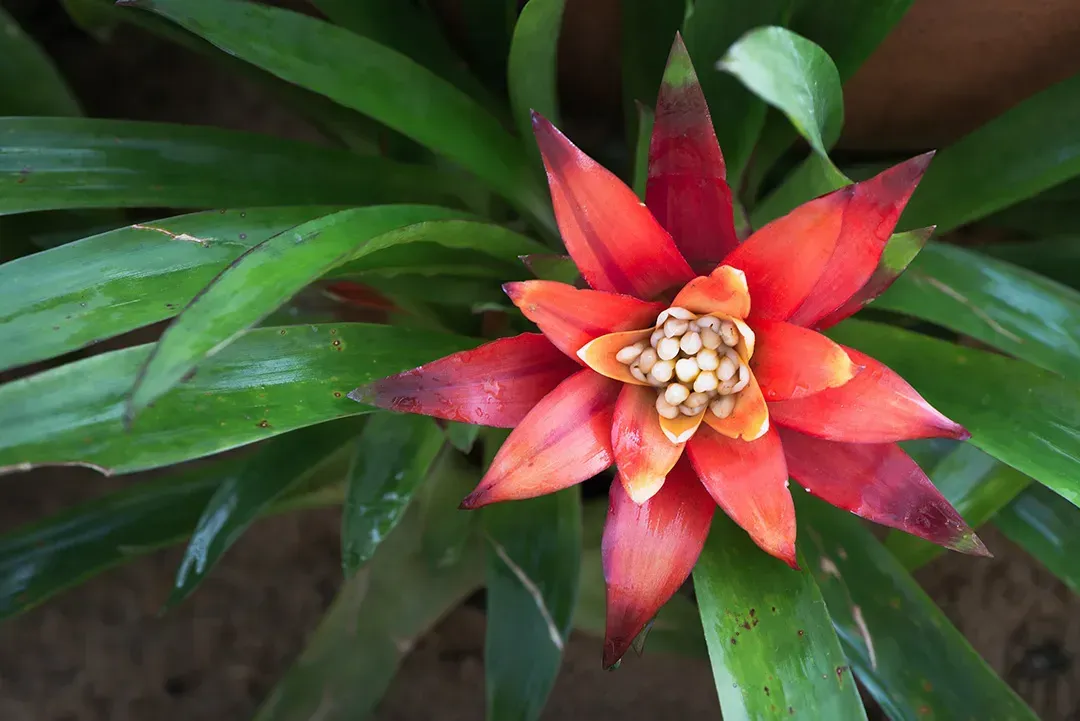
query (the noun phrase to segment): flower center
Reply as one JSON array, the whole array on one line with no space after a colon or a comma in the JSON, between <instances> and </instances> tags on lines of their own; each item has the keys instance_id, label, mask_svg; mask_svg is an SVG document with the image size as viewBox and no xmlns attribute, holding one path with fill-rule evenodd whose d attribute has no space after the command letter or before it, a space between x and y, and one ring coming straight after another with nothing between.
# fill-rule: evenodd
<instances>
[{"instance_id":1,"label":"flower center","mask_svg":"<svg viewBox=\"0 0 1080 721\"><path fill-rule=\"evenodd\" d=\"M742 337L734 322L712 315L697 315L683 308L671 307L660 314L648 343L641 341L622 348L616 355L616 360L627 366L634 377L657 388L656 409L660 416L673 420L680 415L695 416L709 408L719 419L727 418L734 411L736 395L750 383L750 369L735 349Z\"/></svg>"}]
</instances>

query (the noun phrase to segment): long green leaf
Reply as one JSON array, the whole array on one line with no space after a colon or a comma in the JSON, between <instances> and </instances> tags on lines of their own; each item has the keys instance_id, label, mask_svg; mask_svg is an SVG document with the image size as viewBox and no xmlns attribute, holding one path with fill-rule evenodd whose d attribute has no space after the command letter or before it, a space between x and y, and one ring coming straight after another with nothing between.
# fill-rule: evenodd
<instances>
[{"instance_id":1,"label":"long green leaf","mask_svg":"<svg viewBox=\"0 0 1080 721\"><path fill-rule=\"evenodd\" d=\"M507 83L506 70L512 35L519 8L519 0L463 0L458 4L463 22L464 37L468 59L473 70L492 88L503 89Z\"/></svg>"},{"instance_id":2,"label":"long green leaf","mask_svg":"<svg viewBox=\"0 0 1080 721\"><path fill-rule=\"evenodd\" d=\"M835 721L867 718L814 577L804 571L794 571L754 546L746 534L723 514L717 512L706 546L692 574L717 689L725 719L786 719L794 716Z\"/></svg>"},{"instance_id":3,"label":"long green leaf","mask_svg":"<svg viewBox=\"0 0 1080 721\"><path fill-rule=\"evenodd\" d=\"M382 545L370 563L345 583L297 662L283 678L257 713L254 721L362 721L370 717L406 655L429 629L481 584L484 570L479 550L474 543L460 563L441 569L431 569L419 545L423 532L422 509L414 506Z\"/></svg>"},{"instance_id":4,"label":"long green leaf","mask_svg":"<svg viewBox=\"0 0 1080 721\"><path fill-rule=\"evenodd\" d=\"M340 205L385 202L450 200L455 194L449 179L428 168L403 164L372 156L363 156L255 134L210 128L139 122L70 118L0 118L0 214L69 208L128 207L204 208L208 207L334 204Z\"/></svg>"},{"instance_id":5,"label":"long green leaf","mask_svg":"<svg viewBox=\"0 0 1080 721\"><path fill-rule=\"evenodd\" d=\"M4 9L0 7L0 57L4 58L0 65L0 116L81 116L81 111L78 102L50 59Z\"/></svg>"},{"instance_id":6,"label":"long green leaf","mask_svg":"<svg viewBox=\"0 0 1080 721\"><path fill-rule=\"evenodd\" d=\"M719 63L719 68L735 76L760 97L786 115L798 131L821 156L827 157L827 149L838 139L843 123L843 104L840 76L831 59L820 46L782 27L766 27L750 31L731 46Z\"/></svg>"},{"instance_id":7,"label":"long green leaf","mask_svg":"<svg viewBox=\"0 0 1080 721\"><path fill-rule=\"evenodd\" d=\"M106 473L124 473L197 458L327 420L364 413L373 410L346 398L349 389L474 345L476 341L456 336L385 326L343 323L337 324L261 328L246 333L144 413L130 432L123 428L123 410L138 368L142 366L152 348L144 345L98 355L0 386L0 472L26 469L35 465L67 463L92 466Z\"/></svg>"},{"instance_id":8,"label":"long green leaf","mask_svg":"<svg viewBox=\"0 0 1080 721\"><path fill-rule=\"evenodd\" d=\"M266 512L273 503L301 484L309 474L359 432L364 419L353 418L298 430L271 440L249 459L239 471L219 485L203 510L182 559L166 606L173 606L189 596L208 575L224 554L258 517Z\"/></svg>"},{"instance_id":9,"label":"long green leaf","mask_svg":"<svg viewBox=\"0 0 1080 721\"><path fill-rule=\"evenodd\" d=\"M636 103L652 108L657 97L667 58L676 34L682 26L689 4L686 0L624 0L620 3L622 91L629 138L640 137L640 126L634 126L638 118Z\"/></svg>"},{"instance_id":10,"label":"long green leaf","mask_svg":"<svg viewBox=\"0 0 1080 721\"><path fill-rule=\"evenodd\" d=\"M1031 483L1031 479L1016 470L997 461L973 445L961 444L927 472L934 484L972 527L978 527L987 522ZM944 548L896 530L889 532L885 542L886 547L909 571L913 571L945 552Z\"/></svg>"},{"instance_id":11,"label":"long green leaf","mask_svg":"<svg viewBox=\"0 0 1080 721\"><path fill-rule=\"evenodd\" d=\"M424 556L432 568L443 568L458 563L466 552L469 542L480 519L480 514L460 509L461 499L476 487L480 476L479 469L462 454L450 448L445 448L429 471L429 484L425 487L424 526L421 543Z\"/></svg>"},{"instance_id":12,"label":"long green leaf","mask_svg":"<svg viewBox=\"0 0 1080 721\"><path fill-rule=\"evenodd\" d=\"M717 136L725 158L728 182L737 192L741 185L741 179L765 120L766 105L729 74L709 72L740 37L755 28L767 25L785 25L795 0L759 0L755 2L729 2L717 0L712 2L697 2L687 17L683 30L685 42L698 73L702 89L709 104ZM657 87L663 68L661 64L657 69ZM655 95L641 99L651 105Z\"/></svg>"},{"instance_id":13,"label":"long green leaf","mask_svg":"<svg viewBox=\"0 0 1080 721\"><path fill-rule=\"evenodd\" d=\"M1080 292L1046 279L1032 272L961 247L931 242L885 294L873 302L872 307L909 314L982 341L1009 354L1080 382Z\"/></svg>"},{"instance_id":14,"label":"long green leaf","mask_svg":"<svg viewBox=\"0 0 1080 721\"><path fill-rule=\"evenodd\" d=\"M538 150L533 140L531 113L536 110L554 124L560 125L556 82L558 41L566 0L530 0L523 9L515 26L509 51L508 66L508 88L510 101L522 140L532 149L538 168L543 169Z\"/></svg>"},{"instance_id":15,"label":"long green leaf","mask_svg":"<svg viewBox=\"0 0 1080 721\"><path fill-rule=\"evenodd\" d=\"M1072 234L1035 240L984 245L979 248L981 252L1004 261L1015 264L1075 289L1080 289L1080 237ZM1070 203L1070 213L1073 207Z\"/></svg>"},{"instance_id":16,"label":"long green leaf","mask_svg":"<svg viewBox=\"0 0 1080 721\"><path fill-rule=\"evenodd\" d=\"M340 104L370 116L468 169L533 217L551 226L549 206L544 192L530 172L524 149L489 113L456 88L408 58L366 38L321 21L281 9L235 0L138 0L132 3L170 19L219 47L284 79L329 97Z\"/></svg>"},{"instance_id":17,"label":"long green leaf","mask_svg":"<svg viewBox=\"0 0 1080 721\"><path fill-rule=\"evenodd\" d=\"M456 54L441 30L436 15L422 4L397 0L313 0L313 4L332 21L356 33L405 55L482 101L490 100L489 94L468 71L463 61Z\"/></svg>"},{"instance_id":18,"label":"long green leaf","mask_svg":"<svg viewBox=\"0 0 1080 721\"><path fill-rule=\"evenodd\" d=\"M22 365L65 353L102 339L171 317L219 272L243 252L290 227L333 211L333 207L297 207L205 212L134 225L110 231L0 265L0 369Z\"/></svg>"},{"instance_id":19,"label":"long green leaf","mask_svg":"<svg viewBox=\"0 0 1080 721\"><path fill-rule=\"evenodd\" d=\"M182 377L206 358L226 347L234 338L266 316L307 285L348 260L362 258L389 245L414 240L414 236L399 233L386 240L380 236L419 222L458 218L463 215L445 208L401 205L350 209L313 220L272 237L242 254L197 295L165 332L153 349L135 384L128 412L133 417L178 383ZM438 242L436 235L428 239Z\"/></svg>"},{"instance_id":20,"label":"long green leaf","mask_svg":"<svg viewBox=\"0 0 1080 721\"><path fill-rule=\"evenodd\" d=\"M994 523L1009 539L1020 546L1045 566L1075 592L1080 593L1080 510L1053 493L1039 486L1032 485L995 516Z\"/></svg>"},{"instance_id":21,"label":"long green leaf","mask_svg":"<svg viewBox=\"0 0 1080 721\"><path fill-rule=\"evenodd\" d=\"M100 573L157 549L179 543L191 534L204 507L221 484L237 477L243 465L243 460L232 459L179 474L142 482L125 489L73 507L0 537L0 620L29 610L55 595ZM272 513L341 503L342 485L330 485L344 478L346 458L339 456L321 465L303 488L282 498L268 510Z\"/></svg>"},{"instance_id":22,"label":"long green leaf","mask_svg":"<svg viewBox=\"0 0 1080 721\"><path fill-rule=\"evenodd\" d=\"M938 340L886 325L849 320L829 331L830 336L879 360L910 382L929 402L972 432L971 444L1046 485L1074 503L1080 505L1080 436L1080 386L1024 362Z\"/></svg>"},{"instance_id":23,"label":"long green leaf","mask_svg":"<svg viewBox=\"0 0 1080 721\"><path fill-rule=\"evenodd\" d=\"M799 493L800 544L827 605L847 658L859 679L889 717L897 721L952 721L956 719L1008 719L1012 721L1035 721L1035 715L987 665L898 562L856 518Z\"/></svg>"},{"instance_id":24,"label":"long green leaf","mask_svg":"<svg viewBox=\"0 0 1080 721\"><path fill-rule=\"evenodd\" d=\"M354 445L345 504L342 515L342 563L346 576L354 574L372 557L379 546L402 518L415 492L426 477L429 469L443 443L442 433L432 420L423 416L385 413L372 416Z\"/></svg>"},{"instance_id":25,"label":"long green leaf","mask_svg":"<svg viewBox=\"0 0 1080 721\"><path fill-rule=\"evenodd\" d=\"M487 683L487 718L491 721L532 721L539 718L560 668L564 646L568 638L578 590L582 527L580 488L569 488L557 493L529 500L491 506L483 510L489 545L487 568L487 626L484 657Z\"/></svg>"},{"instance_id":26,"label":"long green leaf","mask_svg":"<svg viewBox=\"0 0 1080 721\"><path fill-rule=\"evenodd\" d=\"M1080 74L1039 92L937 154L901 219L902 225L907 228L935 224L942 232L986 216L1080 174L1080 135L1075 131L1080 122Z\"/></svg>"}]
</instances>

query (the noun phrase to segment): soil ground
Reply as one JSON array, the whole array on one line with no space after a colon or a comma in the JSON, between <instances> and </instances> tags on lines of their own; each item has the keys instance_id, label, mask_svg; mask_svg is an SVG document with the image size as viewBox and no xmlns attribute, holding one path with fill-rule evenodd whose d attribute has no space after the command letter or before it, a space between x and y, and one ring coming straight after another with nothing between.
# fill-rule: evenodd
<instances>
[{"instance_id":1,"label":"soil ground","mask_svg":"<svg viewBox=\"0 0 1080 721\"><path fill-rule=\"evenodd\" d=\"M155 553L93 580L23 616L0 625L0 719L7 721L168 721L247 719L288 667L333 596L340 579L338 513L326 509L272 519L257 524L227 556L195 596L162 618L157 613L170 585L179 554L176 549ZM981 535L997 558L978 561L954 554L943 556L918 574L919 579L985 659L1048 721L1080 720L1080 600L1042 568L990 528ZM111 46L103 48L64 21L54 2L5 0L5 5L45 44L77 91L90 115L218 125L313 139L317 134L251 85L221 74L212 64L131 33L119 33ZM707 662L654 654L629 659L616 674L600 670L598 640L575 635L568 647L564 666L544 718L588 721L719 717ZM381 721L467 720L483 718L483 615L466 606L451 615L413 651L377 714ZM0 486L0 534L77 502L137 482L137 478L107 479L82 469L49 469L2 479Z\"/></svg>"}]
</instances>

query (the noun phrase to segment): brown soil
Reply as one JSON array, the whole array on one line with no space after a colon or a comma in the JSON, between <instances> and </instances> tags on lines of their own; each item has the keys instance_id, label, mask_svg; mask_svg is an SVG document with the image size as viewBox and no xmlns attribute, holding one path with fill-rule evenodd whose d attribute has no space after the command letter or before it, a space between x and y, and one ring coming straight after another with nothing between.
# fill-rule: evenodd
<instances>
[{"instance_id":1,"label":"brown soil","mask_svg":"<svg viewBox=\"0 0 1080 721\"><path fill-rule=\"evenodd\" d=\"M267 520L256 525L227 556L195 596L164 617L157 616L179 559L177 549L155 553L96 579L26 615L0 625L0 718L9 721L126 721L248 718L288 667L333 596L340 579L337 512L326 510ZM985 658L1048 720L1080 719L1080 669L1072 661L1080 649L1080 600L1024 554L991 530L983 536L998 557L987 562L949 554L919 573L920 580ZM65 23L51 4L8 0L5 4L50 48L93 115L216 124L315 139L314 131L249 84L221 76L210 63L126 32L104 50ZM718 718L715 695L707 662L652 654L630 659L617 674L600 670L598 640L576 635L569 644L565 664L544 718L566 720ZM384 721L483 718L482 613L465 607L450 615L410 656L377 715ZM0 534L82 500L137 482L137 478L107 479L79 469L53 469L1 479L0 488Z\"/></svg>"}]
</instances>

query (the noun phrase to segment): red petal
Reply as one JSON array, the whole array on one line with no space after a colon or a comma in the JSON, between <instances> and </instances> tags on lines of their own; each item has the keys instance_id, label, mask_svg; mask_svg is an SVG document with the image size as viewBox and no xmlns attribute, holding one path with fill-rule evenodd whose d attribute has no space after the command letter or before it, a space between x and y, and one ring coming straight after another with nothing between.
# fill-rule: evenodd
<instances>
[{"instance_id":1,"label":"red petal","mask_svg":"<svg viewBox=\"0 0 1080 721\"><path fill-rule=\"evenodd\" d=\"M467 351L460 352L355 389L348 396L354 400L388 410L421 414L465 423L508 428L516 426L537 403L579 367L556 348L541 334L528 333L500 339Z\"/></svg>"},{"instance_id":2,"label":"red petal","mask_svg":"<svg viewBox=\"0 0 1080 721\"><path fill-rule=\"evenodd\" d=\"M745 272L752 303L750 318L787 320L806 299L818 282L836 247L844 215L854 192L854 186L847 186L802 205L758 230L722 261Z\"/></svg>"},{"instance_id":3,"label":"red petal","mask_svg":"<svg viewBox=\"0 0 1080 721\"><path fill-rule=\"evenodd\" d=\"M840 386L851 380L859 370L842 347L819 333L781 321L758 321L754 327L756 335L756 352L752 359L751 366L767 402L805 397L823 390Z\"/></svg>"},{"instance_id":4,"label":"red petal","mask_svg":"<svg viewBox=\"0 0 1080 721\"><path fill-rule=\"evenodd\" d=\"M935 487L915 462L895 444L853 444L824 441L787 429L779 429L790 474L809 492L831 504L874 522L901 530L954 550L977 555L989 555L985 547L956 511Z\"/></svg>"},{"instance_id":5,"label":"red petal","mask_svg":"<svg viewBox=\"0 0 1080 721\"><path fill-rule=\"evenodd\" d=\"M572 286L557 282L537 280L504 284L503 288L512 301L529 320L533 321L556 347L577 360L577 351L591 341L603 335L653 325L656 318L666 307L662 304L645 302L633 297L600 291L576 289Z\"/></svg>"},{"instance_id":6,"label":"red petal","mask_svg":"<svg viewBox=\"0 0 1080 721\"><path fill-rule=\"evenodd\" d=\"M640 341L647 342L654 329L648 328L642 330L617 332L594 339L580 349L577 355L582 362L597 373L612 379L628 384L644 386L650 385L633 377L628 366L618 361L616 355L619 350Z\"/></svg>"},{"instance_id":7,"label":"red petal","mask_svg":"<svg viewBox=\"0 0 1080 721\"><path fill-rule=\"evenodd\" d=\"M864 286L836 310L814 323L813 327L819 330L827 329L854 314L887 290L892 284L907 268L910 263L928 242L935 229L931 226L892 236L876 268ZM895 252L893 244L897 244Z\"/></svg>"},{"instance_id":8,"label":"red petal","mask_svg":"<svg viewBox=\"0 0 1080 721\"><path fill-rule=\"evenodd\" d=\"M608 516L603 535L602 550L604 573L607 586L607 617L603 664L609 668L624 655L637 635L688 578L703 548L715 507L687 463L683 462L676 465L657 494L642 504L635 503L618 482L611 484Z\"/></svg>"},{"instance_id":9,"label":"red petal","mask_svg":"<svg viewBox=\"0 0 1080 721\"><path fill-rule=\"evenodd\" d=\"M685 308L695 313L704 314L719 313L744 320L749 313L751 301L744 272L728 266L719 266L708 276L697 277L685 286L676 296L670 305Z\"/></svg>"},{"instance_id":10,"label":"red petal","mask_svg":"<svg viewBox=\"0 0 1080 721\"><path fill-rule=\"evenodd\" d=\"M650 146L649 175L646 190L646 204L661 224L672 236L685 257L694 265L703 262L711 267L739 244L733 222L732 193L726 181L726 169L705 99L682 39L677 36L671 51L660 89Z\"/></svg>"},{"instance_id":11,"label":"red petal","mask_svg":"<svg viewBox=\"0 0 1080 721\"><path fill-rule=\"evenodd\" d=\"M614 462L611 441L612 413L621 385L584 368L567 379L535 406L507 438L478 486L462 503L462 508L475 508L495 502L536 497L574 485L608 468Z\"/></svg>"},{"instance_id":12,"label":"red petal","mask_svg":"<svg viewBox=\"0 0 1080 721\"><path fill-rule=\"evenodd\" d=\"M916 157L886 170L873 178L856 184L851 202L844 214L843 225L834 253L809 296L790 318L790 322L800 325L811 326L849 300L870 278L878 264L900 215L924 173L934 153L930 152Z\"/></svg>"},{"instance_id":13,"label":"red petal","mask_svg":"<svg viewBox=\"0 0 1080 721\"><path fill-rule=\"evenodd\" d=\"M667 475L682 455L685 443L673 443L664 435L655 405L658 392L651 388L629 385L624 385L615 407L612 428L612 443L616 465L625 490L636 503L643 503L653 496L661 488Z\"/></svg>"},{"instance_id":14,"label":"red petal","mask_svg":"<svg viewBox=\"0 0 1080 721\"><path fill-rule=\"evenodd\" d=\"M806 398L769 403L769 413L774 422L818 438L853 443L883 443L921 438L946 437L963 440L971 436L963 427L950 420L931 406L902 378L880 362L853 349L844 347L852 361L865 369L841 387L822 391Z\"/></svg>"},{"instance_id":15,"label":"red petal","mask_svg":"<svg viewBox=\"0 0 1080 721\"><path fill-rule=\"evenodd\" d=\"M586 281L595 289L650 299L671 286L688 282L695 275L669 235L624 183L582 152L543 117L533 113L534 131L546 168L557 221L565 244Z\"/></svg>"},{"instance_id":16,"label":"red petal","mask_svg":"<svg viewBox=\"0 0 1080 721\"><path fill-rule=\"evenodd\" d=\"M794 505L787 487L788 479L787 468L778 434L774 428L758 439L750 442L728 438L707 428L702 428L687 445L687 454L704 487L730 518L747 532L757 545L770 554L796 568L795 544L796 530Z\"/></svg>"}]
</instances>

